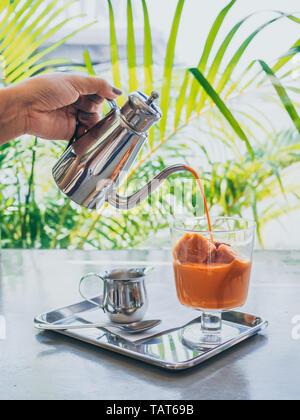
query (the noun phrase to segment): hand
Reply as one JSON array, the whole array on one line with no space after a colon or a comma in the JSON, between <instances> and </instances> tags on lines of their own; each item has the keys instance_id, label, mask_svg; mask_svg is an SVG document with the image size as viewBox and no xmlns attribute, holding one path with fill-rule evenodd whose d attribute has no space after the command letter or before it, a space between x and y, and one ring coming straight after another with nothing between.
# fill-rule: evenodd
<instances>
[{"instance_id":1,"label":"hand","mask_svg":"<svg viewBox=\"0 0 300 420\"><path fill-rule=\"evenodd\" d=\"M29 134L43 138L55 140L69 140L74 134L76 127L76 119L77 113L80 124L78 134L80 135L93 126L100 120L99 114L102 110L102 105L105 98L112 100L117 98L122 92L112 86L102 79L61 73L57 73L33 78L12 87L3 90L4 105L2 99L2 121L6 122L7 130L10 134L9 138L2 139L2 142L14 137L10 126L14 123L16 131L18 129L17 135L25 134ZM5 113L8 107L5 107L5 97L11 109L14 108L19 110L13 118L5 118Z\"/></svg>"},{"instance_id":2,"label":"hand","mask_svg":"<svg viewBox=\"0 0 300 420\"><path fill-rule=\"evenodd\" d=\"M27 133L40 137L50 139L61 139L70 140L74 133L76 128L76 115L78 111L78 120L81 124L79 131L80 136L84 131L92 127L100 121L99 113L102 112L102 106L104 99L115 99L122 93L118 89L114 88L102 79L82 76L63 74L53 74L30 79L19 87L25 92L23 98L27 112L25 127Z\"/></svg>"}]
</instances>

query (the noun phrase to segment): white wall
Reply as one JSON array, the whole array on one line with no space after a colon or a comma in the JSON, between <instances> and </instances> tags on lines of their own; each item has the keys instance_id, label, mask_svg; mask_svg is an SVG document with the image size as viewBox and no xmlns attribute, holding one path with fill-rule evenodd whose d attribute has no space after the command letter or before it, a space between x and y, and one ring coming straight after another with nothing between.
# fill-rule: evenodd
<instances>
[{"instance_id":1,"label":"white wall","mask_svg":"<svg viewBox=\"0 0 300 420\"><path fill-rule=\"evenodd\" d=\"M228 4L230 0L186 0L181 23L176 52L177 60L189 67L197 64L207 35L219 11ZM256 11L262 12L251 18L239 31L233 43L233 47L238 47L245 38L258 26L277 14L269 12L272 10L279 10L285 12L291 12L300 11L300 0L238 0L229 13L223 26L224 35L243 17ZM284 19L266 29L260 34L249 48L243 62L258 58L263 58L267 61L274 60L283 53L287 51L292 44L299 36L299 26L295 23ZM98 21L92 28L78 35L72 41L77 43L81 41L94 43L109 42L109 32L108 9L107 0L80 0L81 6L75 4L69 10L69 15L82 12L88 13L88 21L96 17ZM148 0L148 5L152 29L162 34L163 38L167 41L178 0ZM126 0L112 0L116 18L119 37L126 36ZM137 29L143 28L143 14L141 0L132 0L135 14L135 24Z\"/></svg>"},{"instance_id":2,"label":"white wall","mask_svg":"<svg viewBox=\"0 0 300 420\"><path fill-rule=\"evenodd\" d=\"M200 53L205 41L205 37L213 23L219 11L230 2L227 0L186 0L184 8L178 41L177 56L183 62L189 65L196 65L200 57ZM285 19L268 28L261 34L257 38L248 51L246 60L263 57L267 61L274 59L287 50L291 45L299 36L299 25ZM228 15L224 24L224 33L227 33L233 26L237 22L245 16L255 11L272 10L277 10L288 12L300 11L300 4L299 0L239 0L232 8ZM167 37L168 37L175 9L177 4L177 0L148 0L150 14L153 27L161 31ZM235 41L236 46L240 45L247 35L261 23L263 23L270 18L270 12L265 12L253 17L241 30ZM139 0L133 0L138 8Z\"/></svg>"}]
</instances>

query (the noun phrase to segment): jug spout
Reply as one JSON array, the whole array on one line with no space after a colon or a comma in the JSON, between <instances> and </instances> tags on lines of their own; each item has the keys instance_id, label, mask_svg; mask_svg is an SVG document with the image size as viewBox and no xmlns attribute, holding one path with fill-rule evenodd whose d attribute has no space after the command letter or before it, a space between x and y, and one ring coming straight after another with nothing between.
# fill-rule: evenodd
<instances>
[{"instance_id":1,"label":"jug spout","mask_svg":"<svg viewBox=\"0 0 300 420\"><path fill-rule=\"evenodd\" d=\"M153 192L157 190L168 177L176 173L181 172L188 171L187 167L183 165L174 165L167 168L160 173L152 180L142 188L138 191L132 195L127 197L121 196L116 192L114 192L108 197L107 202L116 208L120 210L129 210L134 208L141 204L144 200L148 198Z\"/></svg>"}]
</instances>

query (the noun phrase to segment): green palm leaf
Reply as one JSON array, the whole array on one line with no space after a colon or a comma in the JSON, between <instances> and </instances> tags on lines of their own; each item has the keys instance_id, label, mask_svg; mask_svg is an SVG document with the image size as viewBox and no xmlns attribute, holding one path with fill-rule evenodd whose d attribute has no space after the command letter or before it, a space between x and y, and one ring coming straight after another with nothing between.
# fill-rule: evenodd
<instances>
[{"instance_id":1,"label":"green palm leaf","mask_svg":"<svg viewBox=\"0 0 300 420\"><path fill-rule=\"evenodd\" d=\"M167 48L167 52L166 56L164 72L163 83L161 95L161 107L163 115L160 125L160 130L161 140L164 137L166 129L168 113L169 106L170 100L170 93L172 81L173 65L174 64L175 50L181 17L185 1L186 0L179 0L177 6L174 18L170 36Z\"/></svg>"},{"instance_id":2,"label":"green palm leaf","mask_svg":"<svg viewBox=\"0 0 300 420\"><path fill-rule=\"evenodd\" d=\"M62 22L54 27L50 29L48 33L44 35L36 41L31 43L28 47L23 49L22 53L21 53L13 60L7 60L7 73L9 74L14 70L21 64L23 63L26 58L31 56L40 46L69 22L73 20L83 16L84 15L79 15L67 19ZM6 57L6 51L4 51L3 56Z\"/></svg>"},{"instance_id":3,"label":"green palm leaf","mask_svg":"<svg viewBox=\"0 0 300 420\"><path fill-rule=\"evenodd\" d=\"M6 14L1 23L0 38L3 38L2 39L8 34L10 30L18 20L21 15L26 11L26 7L23 6L18 12L14 14L15 11L21 0L16 0L18 1L10 2L8 7L7 8ZM27 5L33 2L33 0L27 0L26 6ZM10 16L11 17L12 17L11 21L9 21Z\"/></svg>"},{"instance_id":4,"label":"green palm leaf","mask_svg":"<svg viewBox=\"0 0 300 420\"><path fill-rule=\"evenodd\" d=\"M206 92L211 98L220 111L234 130L242 140L246 143L247 149L252 159L254 159L254 152L246 135L237 121L231 112L227 107L218 94L203 75L197 68L192 68L194 69L190 69L191 72Z\"/></svg>"},{"instance_id":5,"label":"green palm leaf","mask_svg":"<svg viewBox=\"0 0 300 420\"><path fill-rule=\"evenodd\" d=\"M300 43L299 41L299 45L292 48L280 58L284 58L287 57L291 57L295 56L295 55L300 53Z\"/></svg>"},{"instance_id":6,"label":"green palm leaf","mask_svg":"<svg viewBox=\"0 0 300 420\"><path fill-rule=\"evenodd\" d=\"M38 17L34 20L30 26L23 30L24 24L21 22L14 28L13 33L13 41L9 43L9 48L7 52L7 62L10 63L14 60L18 59L20 54L24 53L24 50L28 51L28 48L33 45L33 43L39 40L39 37L43 32L46 28L47 31L44 35L44 39L47 39L47 32L50 36L49 32L51 28L51 23L68 7L76 1L72 0L68 2L62 7L50 14L51 10L53 9L57 2L57 0L51 1L41 14L39 13ZM48 16L49 16L42 25L39 24L42 23L44 17ZM33 46L36 47L37 43ZM27 20L25 17L25 22Z\"/></svg>"},{"instance_id":7,"label":"green palm leaf","mask_svg":"<svg viewBox=\"0 0 300 420\"><path fill-rule=\"evenodd\" d=\"M180 92L176 103L175 116L175 130L176 130L180 122L182 111L185 105L186 93L190 80L190 74L187 70L185 73L184 80L182 84Z\"/></svg>"},{"instance_id":8,"label":"green palm leaf","mask_svg":"<svg viewBox=\"0 0 300 420\"><path fill-rule=\"evenodd\" d=\"M114 85L122 90L121 76L119 58L118 49L118 45L116 31L114 16L114 13L112 5L111 0L108 0L109 11L110 29L110 41L111 55L112 71L113 75ZM120 103L124 102L124 98L119 100Z\"/></svg>"},{"instance_id":9,"label":"green palm leaf","mask_svg":"<svg viewBox=\"0 0 300 420\"><path fill-rule=\"evenodd\" d=\"M36 11L43 2L43 0L39 0L34 3L30 0L24 4L22 10L21 8L22 14L21 12L17 13L15 17L7 28L3 35L1 46L1 50L5 50L8 45L10 46L13 42L15 45L16 38L20 38L17 36L30 18ZM21 36L26 33L26 28ZM23 15L24 15L22 19L18 19ZM32 24L30 29L32 28Z\"/></svg>"},{"instance_id":10,"label":"green palm leaf","mask_svg":"<svg viewBox=\"0 0 300 420\"><path fill-rule=\"evenodd\" d=\"M282 80L294 74L298 74L296 73L300 68L300 63L299 65L294 67L290 70L283 74L280 78Z\"/></svg>"},{"instance_id":11,"label":"green palm leaf","mask_svg":"<svg viewBox=\"0 0 300 420\"><path fill-rule=\"evenodd\" d=\"M262 68L267 75L270 79L275 89L276 90L283 105L287 111L292 121L299 133L300 133L300 119L294 106L285 89L278 78L277 77L271 69L263 60L259 60L259 62L262 67Z\"/></svg>"},{"instance_id":12,"label":"green palm leaf","mask_svg":"<svg viewBox=\"0 0 300 420\"><path fill-rule=\"evenodd\" d=\"M282 68L292 59L295 54L291 54L291 52L296 51L297 51L297 49L300 45L300 39L298 39L289 50L288 54L284 54L284 56L280 58L278 62L272 67L272 72L276 73ZM244 86L243 90L247 89L253 82L257 81L258 78L261 73L261 70L259 73L255 74L253 78ZM263 84L266 79L264 77L257 86L259 87ZM286 17L290 18L291 16L283 14L284 13L279 12L281 15L281 17ZM255 59L252 63L252 64L256 62L256 60ZM286 73L290 75L290 72Z\"/></svg>"},{"instance_id":13,"label":"green palm leaf","mask_svg":"<svg viewBox=\"0 0 300 420\"><path fill-rule=\"evenodd\" d=\"M10 0L2 0L0 4L0 13L1 13L9 6L10 2Z\"/></svg>"},{"instance_id":14,"label":"green palm leaf","mask_svg":"<svg viewBox=\"0 0 300 420\"><path fill-rule=\"evenodd\" d=\"M207 62L213 46L220 29L228 13L233 6L236 2L236 0L232 0L220 13L217 17L207 38L203 53L198 66L198 70L202 73L204 73L206 68ZM191 93L187 105L187 120L188 120L194 109L198 94L200 90L200 87L196 80L193 80L191 89Z\"/></svg>"},{"instance_id":15,"label":"green palm leaf","mask_svg":"<svg viewBox=\"0 0 300 420\"><path fill-rule=\"evenodd\" d=\"M146 0L142 0L143 11L144 15L144 62L145 84L145 94L150 95L153 90L153 57L152 36L150 22L148 10ZM151 151L153 149L154 139L154 128L150 130L149 137L149 143Z\"/></svg>"},{"instance_id":16,"label":"green palm leaf","mask_svg":"<svg viewBox=\"0 0 300 420\"><path fill-rule=\"evenodd\" d=\"M97 76L96 75L91 58L89 52L86 50L83 55L84 55L84 59L87 70L89 75L93 77Z\"/></svg>"},{"instance_id":17,"label":"green palm leaf","mask_svg":"<svg viewBox=\"0 0 300 420\"><path fill-rule=\"evenodd\" d=\"M258 121L255 117L245 112L237 110L235 110L235 113L238 113L244 116L245 117L260 129L261 129L264 134L271 139L271 135L262 122Z\"/></svg>"},{"instance_id":18,"label":"green palm leaf","mask_svg":"<svg viewBox=\"0 0 300 420\"><path fill-rule=\"evenodd\" d=\"M225 98L226 99L235 91L242 82L247 75L248 75L250 71L257 62L257 60L253 60L246 68L241 74L239 77L237 77L235 81L233 81L230 87L226 93ZM253 83L259 76L261 72L260 72L254 76L240 91L241 93L245 91L249 86L253 84Z\"/></svg>"},{"instance_id":19,"label":"green palm leaf","mask_svg":"<svg viewBox=\"0 0 300 420\"><path fill-rule=\"evenodd\" d=\"M287 55L279 59L279 61L272 67L272 71L275 73L280 69L288 62L293 58L293 55ZM298 47L300 47L300 39L298 39L292 46L290 49L290 51Z\"/></svg>"},{"instance_id":20,"label":"green palm leaf","mask_svg":"<svg viewBox=\"0 0 300 420\"><path fill-rule=\"evenodd\" d=\"M67 65L71 63L71 61L67 59L52 59L44 61L41 63L31 67L30 69L25 72L24 72L22 76L18 78L18 82L20 82L24 80L37 74L44 74L49 71L49 72L53 72L53 68L55 67Z\"/></svg>"},{"instance_id":21,"label":"green palm leaf","mask_svg":"<svg viewBox=\"0 0 300 420\"><path fill-rule=\"evenodd\" d=\"M282 56L277 63L273 66L272 70L275 74L276 73L288 63L297 53L298 49L300 46L300 38L290 49L287 53ZM261 72L261 71L255 75L247 84L244 88L245 89L249 86L254 82L256 81L259 76ZM282 78L286 77L292 73L295 69L292 69L282 76ZM258 86L259 87L265 82L266 78L265 76L259 83Z\"/></svg>"},{"instance_id":22,"label":"green palm leaf","mask_svg":"<svg viewBox=\"0 0 300 420\"><path fill-rule=\"evenodd\" d=\"M142 0L143 9L144 15L144 60L145 82L145 94L150 95L153 89L153 55L152 38L150 22L148 10L146 0Z\"/></svg>"},{"instance_id":23,"label":"green palm leaf","mask_svg":"<svg viewBox=\"0 0 300 420\"><path fill-rule=\"evenodd\" d=\"M250 189L251 202L252 210L254 219L256 223L257 227L257 234L259 242L262 248L264 248L263 239L262 240L261 224L258 212L258 208L257 207L258 203L256 190L252 185Z\"/></svg>"},{"instance_id":24,"label":"green palm leaf","mask_svg":"<svg viewBox=\"0 0 300 420\"><path fill-rule=\"evenodd\" d=\"M234 70L244 54L246 50L256 36L264 29L278 20L283 18L282 14L281 16L272 19L262 25L257 29L243 42L234 55L230 61L223 74L216 89L219 94L223 91L230 79Z\"/></svg>"},{"instance_id":25,"label":"green palm leaf","mask_svg":"<svg viewBox=\"0 0 300 420\"><path fill-rule=\"evenodd\" d=\"M16 70L14 70L7 76L7 80L6 80L8 83L17 82L24 72L29 70L31 67L33 65L45 56L62 45L69 39L78 33L87 28L92 24L87 24L77 30L76 30L59 41L58 41L52 45L34 55L26 61L23 65L19 66Z\"/></svg>"},{"instance_id":26,"label":"green palm leaf","mask_svg":"<svg viewBox=\"0 0 300 420\"><path fill-rule=\"evenodd\" d=\"M277 219L282 216L287 214L288 213L293 212L300 209L300 204L296 204L292 206L282 205L284 206L277 206L274 210L274 206L270 206L270 208L266 209L269 211L265 211L260 217L260 221L262 227L263 226L273 220Z\"/></svg>"},{"instance_id":27,"label":"green palm leaf","mask_svg":"<svg viewBox=\"0 0 300 420\"><path fill-rule=\"evenodd\" d=\"M127 53L128 59L129 81L129 88L130 92L137 90L139 84L137 79L136 64L136 54L135 39L134 32L133 15L132 4L131 0L127 0Z\"/></svg>"},{"instance_id":28,"label":"green palm leaf","mask_svg":"<svg viewBox=\"0 0 300 420\"><path fill-rule=\"evenodd\" d=\"M4 74L5 72L5 84L22 80L38 72L48 72L47 66L58 66L69 62L66 60L48 60L43 63L39 62L43 57L66 41L67 37L43 50L37 51L51 36L65 25L70 20L67 19L55 26L51 25L55 20L68 7L77 0L70 0L66 2L62 6L57 8L58 0L20 0L4 4L1 3L5 16L0 23L0 50L2 53L2 63L5 63ZM69 36L73 35L79 31L75 31Z\"/></svg>"},{"instance_id":29,"label":"green palm leaf","mask_svg":"<svg viewBox=\"0 0 300 420\"><path fill-rule=\"evenodd\" d=\"M276 164L273 162L267 159L266 160L267 165L269 165L274 176L275 176L278 181L281 191L284 196L286 196L286 194L283 183L280 173L280 172Z\"/></svg>"},{"instance_id":30,"label":"green palm leaf","mask_svg":"<svg viewBox=\"0 0 300 420\"><path fill-rule=\"evenodd\" d=\"M240 28L247 20L251 18L255 14L251 14L246 17L236 24L228 34L225 38L217 53L213 62L210 67L209 72L207 78L209 82L213 85L215 81L224 57L234 37ZM207 97L206 93L203 93L197 106L197 114L200 114L201 110L205 104ZM232 90L236 89L232 86Z\"/></svg>"}]
</instances>

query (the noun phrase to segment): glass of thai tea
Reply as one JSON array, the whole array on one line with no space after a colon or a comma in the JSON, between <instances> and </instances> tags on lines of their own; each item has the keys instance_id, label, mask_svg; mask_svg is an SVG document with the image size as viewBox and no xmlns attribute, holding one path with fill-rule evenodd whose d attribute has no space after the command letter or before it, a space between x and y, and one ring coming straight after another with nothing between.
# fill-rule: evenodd
<instances>
[{"instance_id":1,"label":"glass of thai tea","mask_svg":"<svg viewBox=\"0 0 300 420\"><path fill-rule=\"evenodd\" d=\"M215 218L211 220L207 218L179 217L174 219L172 227L172 235L174 266L176 288L179 301L185 306L202 311L201 322L191 324L183 330L183 342L190 347L199 350L216 346L226 342L238 334L236 329L227 325L222 326L222 312L236 309L244 305L248 297L253 249L256 227L255 222L237 218Z\"/></svg>"}]
</instances>

